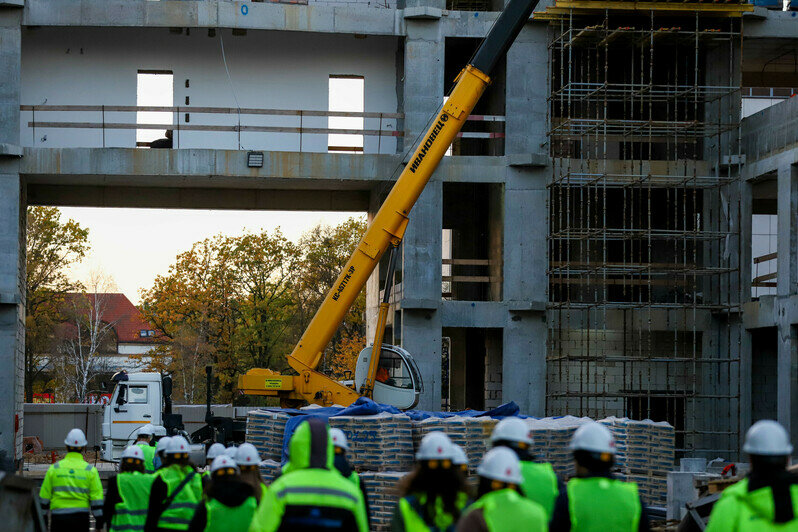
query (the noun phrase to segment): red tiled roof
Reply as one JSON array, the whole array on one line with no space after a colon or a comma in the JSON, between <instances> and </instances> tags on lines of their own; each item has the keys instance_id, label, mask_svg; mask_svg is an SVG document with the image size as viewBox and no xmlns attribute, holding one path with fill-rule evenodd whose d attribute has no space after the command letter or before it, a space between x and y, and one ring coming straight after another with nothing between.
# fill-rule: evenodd
<instances>
[{"instance_id":1,"label":"red tiled roof","mask_svg":"<svg viewBox=\"0 0 798 532\"><path fill-rule=\"evenodd\" d=\"M140 332L152 330L152 326L144 320L138 308L122 293L109 293L105 294L97 294L106 297L105 308L101 320L106 323L113 323L119 343L157 343L157 337L151 336L142 337ZM82 294L73 293L66 295L67 299L84 296L89 297L96 294Z\"/></svg>"}]
</instances>

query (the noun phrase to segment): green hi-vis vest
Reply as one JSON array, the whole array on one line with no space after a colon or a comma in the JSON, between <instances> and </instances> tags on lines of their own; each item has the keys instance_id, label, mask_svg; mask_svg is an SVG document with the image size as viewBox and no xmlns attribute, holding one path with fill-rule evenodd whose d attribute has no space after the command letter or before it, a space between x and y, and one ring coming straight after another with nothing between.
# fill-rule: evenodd
<instances>
[{"instance_id":1,"label":"green hi-vis vest","mask_svg":"<svg viewBox=\"0 0 798 532\"><path fill-rule=\"evenodd\" d=\"M642 509L636 484L603 477L592 477L590 478L573 478L567 485L567 491L572 532L602 532L611 530L617 532L637 532L642 513Z\"/></svg>"},{"instance_id":2,"label":"green hi-vis vest","mask_svg":"<svg viewBox=\"0 0 798 532\"><path fill-rule=\"evenodd\" d=\"M144 456L144 463L145 473L153 473L155 470L153 460L154 462L155 453L156 449L148 444L144 443L138 443L137 446L141 449Z\"/></svg>"},{"instance_id":3,"label":"green hi-vis vest","mask_svg":"<svg viewBox=\"0 0 798 532\"><path fill-rule=\"evenodd\" d=\"M427 500L426 494L414 494L402 498L399 502L399 507L406 532L450 531L454 529L457 521L455 517L443 509L443 502L439 497L435 502L435 515L433 518L432 526L428 525L421 512L424 512L425 507ZM463 493L459 493L456 505L458 509L462 511L465 507L467 503L467 495Z\"/></svg>"},{"instance_id":4,"label":"green hi-vis vest","mask_svg":"<svg viewBox=\"0 0 798 532\"><path fill-rule=\"evenodd\" d=\"M150 493L155 476L138 472L124 472L116 476L117 488L121 501L116 504L109 531L115 532L144 530L145 521L147 516Z\"/></svg>"},{"instance_id":5,"label":"green hi-vis vest","mask_svg":"<svg viewBox=\"0 0 798 532\"><path fill-rule=\"evenodd\" d=\"M201 478L199 474L194 474L193 478L184 486L161 515L158 522L158 528L181 530L187 530L198 505L202 499L202 489ZM171 496L174 491L193 470L190 466L171 465L160 469L156 473L167 485L167 496Z\"/></svg>"},{"instance_id":6,"label":"green hi-vis vest","mask_svg":"<svg viewBox=\"0 0 798 532\"><path fill-rule=\"evenodd\" d=\"M529 461L524 461L520 463L523 482L521 487L525 496L529 499L541 505L546 513L547 519L551 520L556 500L559 494L558 483L556 475L550 463L537 463Z\"/></svg>"},{"instance_id":7,"label":"green hi-vis vest","mask_svg":"<svg viewBox=\"0 0 798 532\"><path fill-rule=\"evenodd\" d=\"M521 529L531 532L546 532L548 528L548 518L543 508L538 504L518 494L514 489L501 489L484 495L467 509L466 513L479 509L482 509L484 519L490 532L502 532Z\"/></svg>"},{"instance_id":8,"label":"green hi-vis vest","mask_svg":"<svg viewBox=\"0 0 798 532\"><path fill-rule=\"evenodd\" d=\"M91 509L97 517L102 515L103 493L102 485L96 468L85 461L80 453L74 452L68 452L63 459L49 467L42 484L39 495L44 505L49 505L52 514L72 513L80 511L87 512Z\"/></svg>"},{"instance_id":9,"label":"green hi-vis vest","mask_svg":"<svg viewBox=\"0 0 798 532\"><path fill-rule=\"evenodd\" d=\"M248 530L257 506L257 500L253 497L248 497L240 506L234 507L227 506L215 499L211 499L205 503L207 515L205 532L236 532Z\"/></svg>"},{"instance_id":10,"label":"green hi-vis vest","mask_svg":"<svg viewBox=\"0 0 798 532\"><path fill-rule=\"evenodd\" d=\"M790 486L794 517L791 521L784 523L775 523L775 505L772 488L768 486L749 492L748 487L748 479L744 479L736 484L727 488L723 491L720 499L713 508L706 532L725 532L729 531L742 532L793 532L798 531L798 485Z\"/></svg>"},{"instance_id":11,"label":"green hi-vis vest","mask_svg":"<svg viewBox=\"0 0 798 532\"><path fill-rule=\"evenodd\" d=\"M347 477L346 478L352 482L353 482L355 486L359 489L360 489L360 480L359 476L356 471L352 470L351 474Z\"/></svg>"}]
</instances>

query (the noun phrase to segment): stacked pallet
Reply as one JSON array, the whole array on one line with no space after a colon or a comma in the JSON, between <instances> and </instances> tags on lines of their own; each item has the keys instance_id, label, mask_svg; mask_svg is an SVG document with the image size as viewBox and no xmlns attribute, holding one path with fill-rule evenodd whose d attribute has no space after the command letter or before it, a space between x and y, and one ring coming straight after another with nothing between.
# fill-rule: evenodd
<instances>
[{"instance_id":1,"label":"stacked pallet","mask_svg":"<svg viewBox=\"0 0 798 532\"><path fill-rule=\"evenodd\" d=\"M418 449L421 439L430 432L439 431L445 432L453 442L461 446L468 456L470 469L475 470L481 461L483 456L490 446L489 438L498 420L482 417L464 417L457 416L445 418L430 418L413 422L413 446Z\"/></svg>"},{"instance_id":2,"label":"stacked pallet","mask_svg":"<svg viewBox=\"0 0 798 532\"><path fill-rule=\"evenodd\" d=\"M399 484L406 472L364 472L359 475L369 499L370 513L370 531L389 531L392 518L400 497Z\"/></svg>"},{"instance_id":3,"label":"stacked pallet","mask_svg":"<svg viewBox=\"0 0 798 532\"><path fill-rule=\"evenodd\" d=\"M268 486L275 480L281 471L281 466L280 462L272 460L265 460L261 462L259 469L260 469L261 476L265 484Z\"/></svg>"},{"instance_id":4,"label":"stacked pallet","mask_svg":"<svg viewBox=\"0 0 798 532\"><path fill-rule=\"evenodd\" d=\"M248 413L246 429L246 441L253 444L257 449L262 459L280 462L282 458L283 437L287 420L291 417L287 414L280 412L261 410L252 410Z\"/></svg>"},{"instance_id":5,"label":"stacked pallet","mask_svg":"<svg viewBox=\"0 0 798 532\"><path fill-rule=\"evenodd\" d=\"M589 418L579 418L572 416L536 419L530 418L525 420L530 429L530 433L534 441L531 453L537 460L551 463L554 470L560 478L564 479L574 475L575 469L572 452L568 449L574 433L579 426L589 420Z\"/></svg>"},{"instance_id":6,"label":"stacked pallet","mask_svg":"<svg viewBox=\"0 0 798 532\"><path fill-rule=\"evenodd\" d=\"M650 420L637 421L626 418L607 418L599 422L608 427L614 435L618 452L616 460L616 468L620 477L628 481L637 483L642 498L648 505L665 506L667 497L667 473L672 469L674 462L675 435L674 428L666 422L654 422Z\"/></svg>"},{"instance_id":7,"label":"stacked pallet","mask_svg":"<svg viewBox=\"0 0 798 532\"><path fill-rule=\"evenodd\" d=\"M351 464L357 471L408 471L413 467L414 459L413 428L410 418L402 414L381 413L377 415L365 416L338 416L329 418L330 426L341 430L346 434L350 448L348 455Z\"/></svg>"}]
</instances>

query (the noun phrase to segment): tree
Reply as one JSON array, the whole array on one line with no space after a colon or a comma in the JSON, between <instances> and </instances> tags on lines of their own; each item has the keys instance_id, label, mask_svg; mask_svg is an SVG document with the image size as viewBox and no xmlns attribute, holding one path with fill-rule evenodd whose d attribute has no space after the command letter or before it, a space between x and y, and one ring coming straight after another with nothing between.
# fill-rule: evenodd
<instances>
[{"instance_id":1,"label":"tree","mask_svg":"<svg viewBox=\"0 0 798 532\"><path fill-rule=\"evenodd\" d=\"M66 394L71 395L78 402L85 402L90 391L89 386L93 379L108 370L105 355L114 351L115 342L114 321L108 321L106 315L111 292L117 289L109 278L95 272L89 281L89 292L68 295L63 314L68 318L59 328L57 353L54 357L59 371L59 380L63 381Z\"/></svg>"},{"instance_id":2,"label":"tree","mask_svg":"<svg viewBox=\"0 0 798 532\"><path fill-rule=\"evenodd\" d=\"M175 396L191 403L204 400L203 367L213 362L219 387L215 400L230 401L239 376L254 367L287 370L285 355L289 354L364 232L366 224L361 220L351 219L337 227L319 226L304 235L298 244L288 241L279 230L232 236L219 235L194 244L189 251L179 254L165 275L158 276L150 289L141 292L142 313L164 341L153 354L153 368L175 372ZM339 373L352 368L357 353L363 343L365 296L361 294L332 343L325 361Z\"/></svg>"},{"instance_id":3,"label":"tree","mask_svg":"<svg viewBox=\"0 0 798 532\"><path fill-rule=\"evenodd\" d=\"M351 217L335 227L321 224L306 232L300 240L299 246L303 254L299 272L298 289L296 295L300 309L296 342L305 329L323 300L359 243L367 227L366 221L362 218ZM365 345L365 291L361 291L341 325L334 335L323 357L322 368L329 371L335 369L337 377L347 369L353 371L356 355Z\"/></svg>"},{"instance_id":4,"label":"tree","mask_svg":"<svg viewBox=\"0 0 798 532\"><path fill-rule=\"evenodd\" d=\"M48 356L53 347L53 332L62 318L60 312L66 293L80 290L80 283L70 280L67 273L69 266L81 260L88 250L88 230L71 220L62 223L60 210L53 207L30 207L27 212L26 251L26 321L25 356L25 396L27 402L32 402L35 385L49 364Z\"/></svg>"}]
</instances>

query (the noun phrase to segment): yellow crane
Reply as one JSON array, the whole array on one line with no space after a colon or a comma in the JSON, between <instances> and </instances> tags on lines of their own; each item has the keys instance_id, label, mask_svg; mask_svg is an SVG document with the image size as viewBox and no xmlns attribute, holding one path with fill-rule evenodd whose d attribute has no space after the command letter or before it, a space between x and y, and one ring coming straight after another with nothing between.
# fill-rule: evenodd
<instances>
[{"instance_id":1,"label":"yellow crane","mask_svg":"<svg viewBox=\"0 0 798 532\"><path fill-rule=\"evenodd\" d=\"M438 165L491 80L489 76L496 64L505 54L529 18L537 0L510 0L469 63L459 74L449 97L437 114L353 253L287 360L297 375L282 375L270 369L256 368L239 377L238 388L248 395L278 396L284 406L296 406L304 402L328 406L335 404L350 405L362 395L402 408L412 408L416 404L423 385L412 356L400 347L383 344L383 336L389 308L389 298L396 257L395 251L402 240L408 224L410 212ZM365 348L358 356L354 389L316 370L324 350L383 255L390 248L391 254L385 293L380 309L376 335L372 346ZM379 369L387 373L387 378L377 379Z\"/></svg>"}]
</instances>

